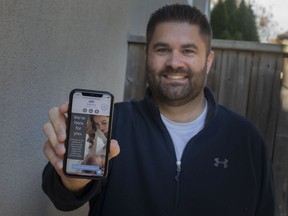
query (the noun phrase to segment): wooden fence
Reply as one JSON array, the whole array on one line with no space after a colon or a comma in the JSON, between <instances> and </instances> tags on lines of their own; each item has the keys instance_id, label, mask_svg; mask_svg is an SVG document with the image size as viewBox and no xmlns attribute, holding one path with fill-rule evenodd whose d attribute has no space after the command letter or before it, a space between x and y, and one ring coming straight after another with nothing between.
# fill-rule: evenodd
<instances>
[{"instance_id":1,"label":"wooden fence","mask_svg":"<svg viewBox=\"0 0 288 216\"><path fill-rule=\"evenodd\" d=\"M251 120L259 129L267 142L269 151L273 164L276 188L277 208L276 216L288 216L288 66L288 46L280 45L263 44L253 42L213 40L212 45L215 55L215 59L209 74L207 84L213 91L218 102L223 105L241 114ZM147 83L144 70L145 68L145 37L130 36L128 46L128 55L127 70L125 84L124 100L135 99L139 99L143 97Z\"/></svg>"}]
</instances>

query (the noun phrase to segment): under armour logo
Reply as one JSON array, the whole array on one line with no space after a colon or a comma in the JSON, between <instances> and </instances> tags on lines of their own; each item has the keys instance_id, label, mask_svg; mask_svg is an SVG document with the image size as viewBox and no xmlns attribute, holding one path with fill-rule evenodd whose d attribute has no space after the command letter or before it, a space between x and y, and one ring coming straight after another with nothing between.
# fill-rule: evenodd
<instances>
[{"instance_id":1,"label":"under armour logo","mask_svg":"<svg viewBox=\"0 0 288 216\"><path fill-rule=\"evenodd\" d=\"M220 167L218 166L223 165L223 168L228 168L228 161L229 163L228 159L225 158L224 160L219 160L219 158L215 158L214 161L215 161L214 166L216 167Z\"/></svg>"}]
</instances>

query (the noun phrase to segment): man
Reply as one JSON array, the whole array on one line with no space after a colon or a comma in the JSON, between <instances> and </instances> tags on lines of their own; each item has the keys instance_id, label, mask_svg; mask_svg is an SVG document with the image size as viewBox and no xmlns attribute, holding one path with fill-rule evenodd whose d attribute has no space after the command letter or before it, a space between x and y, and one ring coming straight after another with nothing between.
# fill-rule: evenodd
<instances>
[{"instance_id":1,"label":"man","mask_svg":"<svg viewBox=\"0 0 288 216\"><path fill-rule=\"evenodd\" d=\"M274 202L272 173L265 143L255 128L242 117L217 104L211 92L205 85L208 72L213 62L214 54L210 47L212 32L206 17L194 7L176 4L161 8L152 14L147 27L146 70L149 86L144 100L116 104L114 114L112 142L110 152L110 171L107 179L99 181L72 179L65 177L62 170L63 155L65 151L64 143L66 136L65 114L67 110L67 104L49 110L50 122L44 125L44 131L48 139L44 145L44 153L50 161L43 172L43 189L58 209L67 211L76 209L88 201L90 202L90 215L122 215L145 216L150 215L209 216L213 215L238 216L274 216Z\"/></svg>"}]
</instances>

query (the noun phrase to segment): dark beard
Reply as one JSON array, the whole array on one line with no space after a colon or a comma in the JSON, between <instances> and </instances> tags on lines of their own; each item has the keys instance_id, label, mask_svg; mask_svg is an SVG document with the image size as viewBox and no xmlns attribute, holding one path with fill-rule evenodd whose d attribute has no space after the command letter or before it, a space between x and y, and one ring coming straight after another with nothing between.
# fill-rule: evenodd
<instances>
[{"instance_id":1,"label":"dark beard","mask_svg":"<svg viewBox=\"0 0 288 216\"><path fill-rule=\"evenodd\" d=\"M207 64L202 68L200 72L193 73L193 72L189 70L179 69L174 70L169 67L162 69L158 74L149 66L146 61L146 70L148 82L150 88L152 92L153 97L160 102L170 106L180 106L186 104L196 98L202 92L205 85L207 76L206 72L207 68ZM179 73L187 75L188 81L185 85L177 83L168 84L161 82L161 77L165 74L171 74L171 73L175 74Z\"/></svg>"}]
</instances>

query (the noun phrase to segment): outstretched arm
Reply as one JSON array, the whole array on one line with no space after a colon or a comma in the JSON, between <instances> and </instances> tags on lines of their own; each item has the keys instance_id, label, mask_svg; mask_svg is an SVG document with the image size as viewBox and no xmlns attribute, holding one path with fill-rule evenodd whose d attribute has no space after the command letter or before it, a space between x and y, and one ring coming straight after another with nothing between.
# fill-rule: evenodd
<instances>
[{"instance_id":1,"label":"outstretched arm","mask_svg":"<svg viewBox=\"0 0 288 216\"><path fill-rule=\"evenodd\" d=\"M64 104L59 107L57 107L50 109L48 115L50 120L43 127L44 134L46 135L47 139L44 144L43 150L45 155L50 162L45 168L43 172L43 188L46 193L45 188L50 189L56 189L55 185L62 186L63 190L67 190L67 192L78 196L88 189L93 183L90 179L85 179L69 178L64 175L63 170L63 160L66 149L64 144L66 139L66 114L68 110L68 104ZM112 140L110 147L109 159L113 158L119 154L120 150L119 146L116 140ZM55 192L57 193L53 193L55 196L59 193ZM57 199L56 197L52 199ZM49 196L51 199L53 198Z\"/></svg>"}]
</instances>

